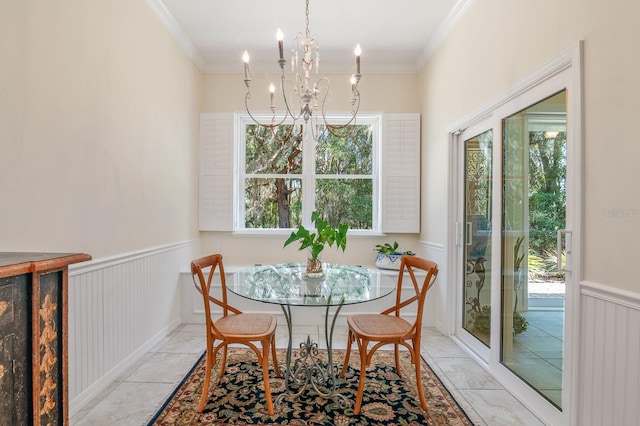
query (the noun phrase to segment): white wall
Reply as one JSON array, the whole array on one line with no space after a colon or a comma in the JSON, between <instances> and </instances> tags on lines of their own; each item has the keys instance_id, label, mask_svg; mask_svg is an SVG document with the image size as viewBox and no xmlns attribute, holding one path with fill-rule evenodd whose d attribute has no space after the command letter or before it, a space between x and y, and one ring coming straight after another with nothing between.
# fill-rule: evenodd
<instances>
[{"instance_id":1,"label":"white wall","mask_svg":"<svg viewBox=\"0 0 640 426\"><path fill-rule=\"evenodd\" d=\"M364 74L358 88L361 95L361 111L398 113L411 112L418 112L420 107L420 98L417 90L418 76L411 74ZM245 112L244 102L246 90L243 73L237 74L204 74L204 89L203 112ZM331 111L348 111L350 107L348 103L351 94L350 75L344 74L330 74L325 76L331 80L332 96L330 105ZM270 81L279 88L280 76L276 74L258 74L253 77L251 87L253 104L259 110L268 111L269 105L269 96L268 89ZM238 60L239 71L242 71L242 62Z\"/></svg>"},{"instance_id":2,"label":"white wall","mask_svg":"<svg viewBox=\"0 0 640 426\"><path fill-rule=\"evenodd\" d=\"M0 191L0 251L19 251L86 252L97 258L169 243L197 238L197 148L202 77L144 1L121 0L99 1L63 0L52 1L22 0L0 2Z\"/></svg>"},{"instance_id":3,"label":"white wall","mask_svg":"<svg viewBox=\"0 0 640 426\"><path fill-rule=\"evenodd\" d=\"M640 72L640 56L634 42L640 38L640 30L633 18L640 13L640 3L627 0L616 0L609 2L586 2L579 0L525 2L502 0L475 0L442 47L421 73L420 80L422 97L423 135L423 240L444 244L446 230L438 225L444 222L445 209L440 208L447 202L447 189L440 178L447 173L446 127L493 99L564 52L580 40L584 40L584 165L585 177L584 192L585 246L584 279L636 292L640 290L632 267L638 254L637 243L640 236L640 199L631 182L640 181L640 169L636 164L640 147L632 136L634 122L640 109Z\"/></svg>"}]
</instances>

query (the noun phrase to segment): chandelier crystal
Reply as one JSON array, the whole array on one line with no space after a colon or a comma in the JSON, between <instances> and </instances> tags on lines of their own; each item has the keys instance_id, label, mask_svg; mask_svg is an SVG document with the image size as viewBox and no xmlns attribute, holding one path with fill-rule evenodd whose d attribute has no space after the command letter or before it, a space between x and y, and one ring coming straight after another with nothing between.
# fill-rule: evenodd
<instances>
[{"instance_id":1,"label":"chandelier crystal","mask_svg":"<svg viewBox=\"0 0 640 426\"><path fill-rule=\"evenodd\" d=\"M313 138L317 141L319 125L323 125L331 134L342 137L352 132L360 105L360 95L358 87L361 78L360 67L361 49L359 43L355 49L356 64L355 72L351 77L351 88L350 101L351 109L348 121L341 124L328 124L325 109L329 102L331 93L330 82L327 77L321 77L312 82L312 72L318 74L320 55L317 40L311 34L309 26L309 0L306 0L305 17L305 33L297 33L291 53L291 74L288 78L286 71L286 60L284 56L284 36L281 30L277 30L276 38L278 43L279 58L277 62L281 70L281 78L280 89L282 101L276 95L276 88L272 82L269 88L271 118L269 123L260 122L249 108L249 101L251 97L251 83L249 61L249 55L246 50L243 55L244 67L244 80L247 90L245 97L245 103L246 111L254 122L262 127L269 128L275 137L282 139L276 135L276 129L283 124L293 124L285 138L289 137L301 120L312 129ZM283 112L276 112L276 101L281 101L284 106ZM318 121L320 115L323 121Z\"/></svg>"}]
</instances>

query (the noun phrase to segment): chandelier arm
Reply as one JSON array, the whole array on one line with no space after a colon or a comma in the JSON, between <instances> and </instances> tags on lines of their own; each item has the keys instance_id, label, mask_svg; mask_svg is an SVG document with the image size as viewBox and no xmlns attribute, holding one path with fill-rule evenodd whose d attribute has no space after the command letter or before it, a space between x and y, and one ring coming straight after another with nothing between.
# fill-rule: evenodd
<instances>
[{"instance_id":1,"label":"chandelier arm","mask_svg":"<svg viewBox=\"0 0 640 426\"><path fill-rule=\"evenodd\" d=\"M285 118L288 116L293 120L293 124L299 120L302 114L302 112L301 112L297 115L296 115L291 111L289 103L289 99L287 98L286 93L285 87L286 77L283 70L283 72L281 78L281 84L282 94L286 110L286 113L284 114ZM296 87L295 83L293 87ZM298 77L297 74L296 77Z\"/></svg>"},{"instance_id":2,"label":"chandelier arm","mask_svg":"<svg viewBox=\"0 0 640 426\"><path fill-rule=\"evenodd\" d=\"M322 77L318 82L318 84L323 81L327 83L327 89L324 95L322 102L321 115L322 113L323 120L326 126L331 128L337 130L343 129L350 125L355 123L360 104L360 95L356 85L353 89L351 103L352 103L351 118L345 123L341 125L335 125L329 124L326 117L326 113L325 108L327 104L327 99L331 93L330 86L330 80L326 77Z\"/></svg>"},{"instance_id":3,"label":"chandelier arm","mask_svg":"<svg viewBox=\"0 0 640 426\"><path fill-rule=\"evenodd\" d=\"M274 139L282 144L284 144L290 140L295 131L295 123L291 124L289 129L283 137L278 136L277 131L278 126L277 125L272 127L271 130L272 136L273 134Z\"/></svg>"},{"instance_id":4,"label":"chandelier arm","mask_svg":"<svg viewBox=\"0 0 640 426\"><path fill-rule=\"evenodd\" d=\"M324 108L323 107L322 113L323 119L327 125L327 126L337 130L343 129L347 127L355 124L357 120L357 115L359 108L359 97L355 105L356 109L351 111L351 116L349 120L343 124L329 124L327 121L325 114Z\"/></svg>"},{"instance_id":5,"label":"chandelier arm","mask_svg":"<svg viewBox=\"0 0 640 426\"><path fill-rule=\"evenodd\" d=\"M324 96L321 111L324 123L329 133L336 137L342 138L350 136L354 132L357 121L357 114L359 110L360 102L360 97L359 92L356 87L353 92L351 118L346 123L339 125L333 125L328 122L325 111L326 100L330 93L330 89L328 89ZM339 132L347 128L350 129L346 132Z\"/></svg>"},{"instance_id":6,"label":"chandelier arm","mask_svg":"<svg viewBox=\"0 0 640 426\"><path fill-rule=\"evenodd\" d=\"M287 117L286 113L283 117L279 122L276 122L276 117L275 112L272 116L272 120L271 124L261 123L251 112L248 105L248 101L251 97L251 93L248 91L245 97L245 108L249 116L253 121L253 122L262 127L270 130L273 136L278 142L283 143L287 141L291 136L294 132L295 122L291 125L291 127L284 137L278 136L277 131L278 127L285 123Z\"/></svg>"},{"instance_id":7,"label":"chandelier arm","mask_svg":"<svg viewBox=\"0 0 640 426\"><path fill-rule=\"evenodd\" d=\"M272 120L271 124L262 123L252 114L247 101L251 98L251 94L248 90L245 97L245 107L246 111L250 117L254 122L262 127L267 128L271 128L272 130L283 124L288 116L285 115L282 120L276 123L275 120L276 115L274 112L272 115Z\"/></svg>"},{"instance_id":8,"label":"chandelier arm","mask_svg":"<svg viewBox=\"0 0 640 426\"><path fill-rule=\"evenodd\" d=\"M335 137L340 138L344 138L348 137L354 133L356 125L355 119L355 115L349 122L349 123L353 122L353 125L346 124L344 125L338 126L327 124L325 126L328 132ZM343 130L347 125L349 127L347 131L341 133L339 130Z\"/></svg>"}]
</instances>

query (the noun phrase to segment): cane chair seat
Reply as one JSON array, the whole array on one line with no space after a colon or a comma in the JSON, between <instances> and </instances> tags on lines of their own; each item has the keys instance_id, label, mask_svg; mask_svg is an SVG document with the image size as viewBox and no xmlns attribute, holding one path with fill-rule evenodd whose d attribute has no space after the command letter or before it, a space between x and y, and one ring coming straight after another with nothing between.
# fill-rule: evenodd
<instances>
[{"instance_id":1,"label":"cane chair seat","mask_svg":"<svg viewBox=\"0 0 640 426\"><path fill-rule=\"evenodd\" d=\"M393 316L374 314L363 314L348 317L347 321L349 326L359 335L373 337L371 338L384 336L386 339L400 338L411 330L412 324L402 318Z\"/></svg>"},{"instance_id":2,"label":"cane chair seat","mask_svg":"<svg viewBox=\"0 0 640 426\"><path fill-rule=\"evenodd\" d=\"M242 313L220 318L216 323L216 328L223 334L229 336L235 336L250 339L258 338L266 334L270 334L275 331L277 324L277 319L272 315L268 314Z\"/></svg>"}]
</instances>

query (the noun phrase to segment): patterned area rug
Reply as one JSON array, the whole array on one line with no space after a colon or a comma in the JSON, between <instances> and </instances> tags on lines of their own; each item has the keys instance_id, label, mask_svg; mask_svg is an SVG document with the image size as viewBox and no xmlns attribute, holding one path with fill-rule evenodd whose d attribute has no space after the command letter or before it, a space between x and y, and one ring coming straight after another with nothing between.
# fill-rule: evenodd
<instances>
[{"instance_id":1,"label":"patterned area rug","mask_svg":"<svg viewBox=\"0 0 640 426\"><path fill-rule=\"evenodd\" d=\"M262 372L253 353L247 349L230 348L225 376L217 383L212 383L207 404L203 413L197 413L196 408L200 399L205 373L205 359L201 358L148 425L212 425L235 424L284 425L334 425L338 426L357 425L472 425L472 423L432 370L422 361L422 381L428 406L426 413L421 409L416 391L415 374L408 352L401 355L402 379L395 373L393 351L378 351L367 372L362 407L359 415L354 415L353 411L358 385L359 356L357 351L352 351L349 367L344 380L339 378L337 382L338 392L347 398L346 408L341 405L341 398L321 398L313 391L308 391L296 398L285 396L276 406L275 400L285 391L284 379L276 377L271 368L270 379L275 408L275 416L270 416L267 411L262 382ZM333 361L342 363L344 351L334 351ZM286 359L286 351L278 349L278 358L281 363ZM326 356L326 351L320 351L320 356ZM218 377L214 372L212 382Z\"/></svg>"}]
</instances>

